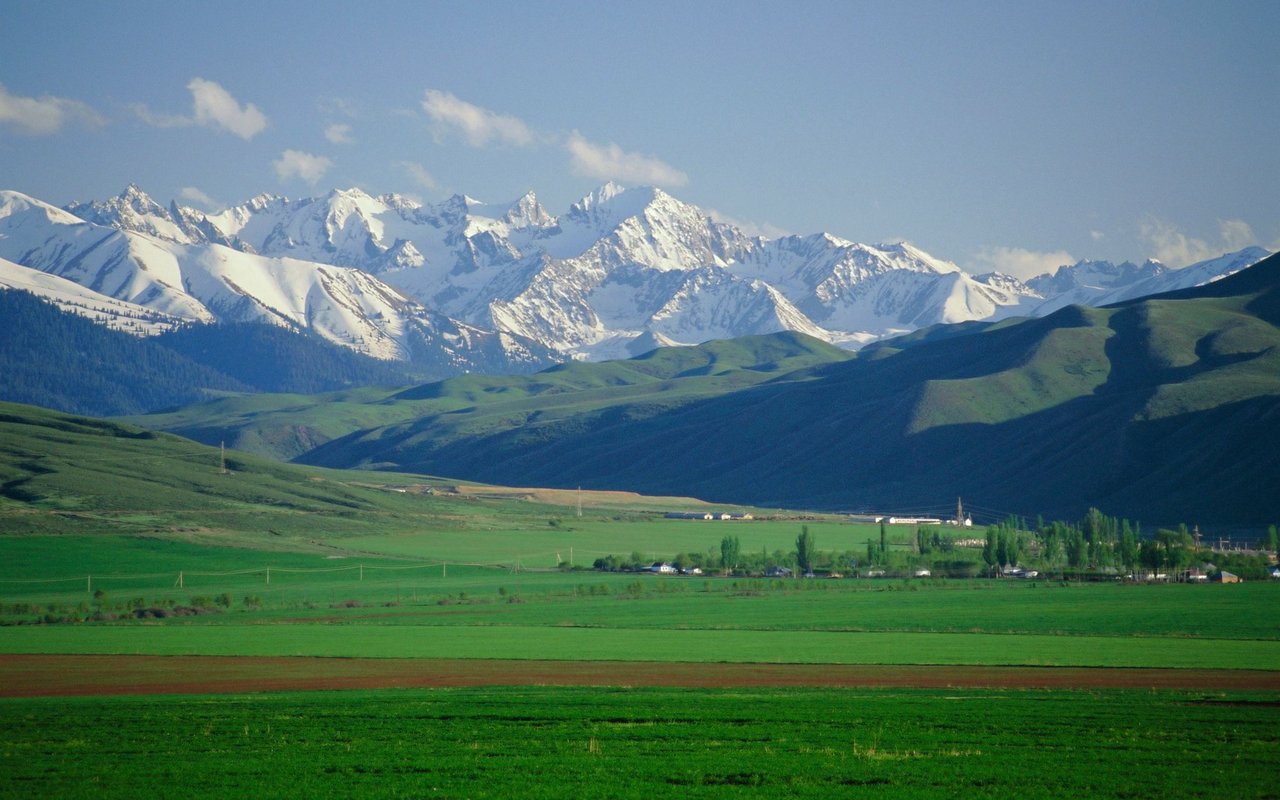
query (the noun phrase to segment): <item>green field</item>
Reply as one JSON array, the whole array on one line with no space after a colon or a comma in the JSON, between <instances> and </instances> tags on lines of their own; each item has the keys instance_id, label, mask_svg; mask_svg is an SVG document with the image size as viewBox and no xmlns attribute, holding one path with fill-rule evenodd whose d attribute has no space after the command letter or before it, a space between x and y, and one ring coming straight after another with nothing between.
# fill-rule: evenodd
<instances>
[{"instance_id":1,"label":"green field","mask_svg":"<svg viewBox=\"0 0 1280 800\"><path fill-rule=\"evenodd\" d=\"M1261 797L1274 796L1277 711L1273 697L1216 693L858 690L748 690L511 688L489 689L0 701L6 741L0 751L0 797L204 797L584 797L770 797Z\"/></svg>"},{"instance_id":2,"label":"green field","mask_svg":"<svg viewBox=\"0 0 1280 800\"><path fill-rule=\"evenodd\" d=\"M1121 637L914 633L829 633L801 631L706 630L666 629L654 631L566 627L385 625L345 626L299 623L286 625L234 625L96 626L82 629L54 626L30 626L7 631L0 638L0 653L82 653L154 655L287 656L551 660L835 664L899 664L1135 667L1280 670L1280 642L1270 641Z\"/></svg>"}]
</instances>

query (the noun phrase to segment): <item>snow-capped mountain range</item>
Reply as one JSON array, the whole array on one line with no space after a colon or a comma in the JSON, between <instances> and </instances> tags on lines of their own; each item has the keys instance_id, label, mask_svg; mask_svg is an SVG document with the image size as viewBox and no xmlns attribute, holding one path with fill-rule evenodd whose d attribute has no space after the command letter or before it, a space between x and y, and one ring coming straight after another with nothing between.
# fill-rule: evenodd
<instances>
[{"instance_id":1,"label":"snow-capped mountain range","mask_svg":"<svg viewBox=\"0 0 1280 800\"><path fill-rule=\"evenodd\" d=\"M486 204L461 195L431 206L397 195L374 197L354 188L296 201L265 194L216 214L156 202L134 185L106 202L75 203L60 209L15 192L0 192L0 285L25 288L114 326L147 335L184 322L255 321L299 327L378 358L443 360L458 371L531 369L564 358L600 358L633 355L659 345L795 330L849 347L928 325L1047 313L1070 303L1095 305L1206 282L1259 261L1269 253L1256 247L1176 271L1152 261L1142 265L1083 262L1025 282L997 273L974 276L907 243L866 245L823 234L769 239L751 236L656 188L626 188L610 183L552 217L530 193L509 204Z\"/></svg>"}]
</instances>

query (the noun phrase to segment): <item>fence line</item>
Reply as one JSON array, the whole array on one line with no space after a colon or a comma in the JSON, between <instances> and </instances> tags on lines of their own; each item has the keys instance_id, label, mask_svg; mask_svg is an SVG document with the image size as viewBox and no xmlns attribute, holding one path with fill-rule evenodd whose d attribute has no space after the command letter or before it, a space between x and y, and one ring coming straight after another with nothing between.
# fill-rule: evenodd
<instances>
[{"instance_id":1,"label":"fence line","mask_svg":"<svg viewBox=\"0 0 1280 800\"><path fill-rule=\"evenodd\" d=\"M412 570L446 569L450 566L489 569L529 569L522 565L523 560L543 558L552 559L560 554L550 552L528 555L518 555L505 562L437 561L398 565L376 564L354 564L335 567L306 568L266 566L224 571L200 572L177 570L172 572L133 574L101 574L87 573L76 576L37 578L16 578L0 577L0 585L30 585L60 583L82 583L89 586L98 581L134 581L172 579L178 587L187 578L221 578L254 575L268 575L272 573L294 575L330 574L342 572L358 572L362 579L365 571L400 572Z\"/></svg>"}]
</instances>

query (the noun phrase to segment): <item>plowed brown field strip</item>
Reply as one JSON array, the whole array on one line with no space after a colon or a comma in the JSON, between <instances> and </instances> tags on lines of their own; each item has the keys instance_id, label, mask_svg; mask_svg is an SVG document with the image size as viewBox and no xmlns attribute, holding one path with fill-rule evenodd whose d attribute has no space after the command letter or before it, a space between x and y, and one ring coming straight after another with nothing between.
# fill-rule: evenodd
<instances>
[{"instance_id":1,"label":"plowed brown field strip","mask_svg":"<svg viewBox=\"0 0 1280 800\"><path fill-rule=\"evenodd\" d=\"M1062 689L1085 688L1143 688L1209 690L1280 690L1280 672L1230 670L1002 667L722 664L608 662L320 658L307 657L244 657L0 654L0 697L201 693L232 693L277 691L525 685L711 687L865 687Z\"/></svg>"}]
</instances>

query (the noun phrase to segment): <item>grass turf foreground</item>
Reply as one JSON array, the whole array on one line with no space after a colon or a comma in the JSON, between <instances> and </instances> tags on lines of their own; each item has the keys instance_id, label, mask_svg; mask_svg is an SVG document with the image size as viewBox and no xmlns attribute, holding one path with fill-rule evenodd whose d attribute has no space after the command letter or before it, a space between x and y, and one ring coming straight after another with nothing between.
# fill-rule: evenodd
<instances>
[{"instance_id":1,"label":"grass turf foreground","mask_svg":"<svg viewBox=\"0 0 1280 800\"><path fill-rule=\"evenodd\" d=\"M1280 707L1272 694L1105 691L722 689L718 690L513 687L250 695L0 700L4 739L0 752L0 797L305 797L741 797L743 788L760 797L829 798L839 796L910 797L1273 797Z\"/></svg>"}]
</instances>

